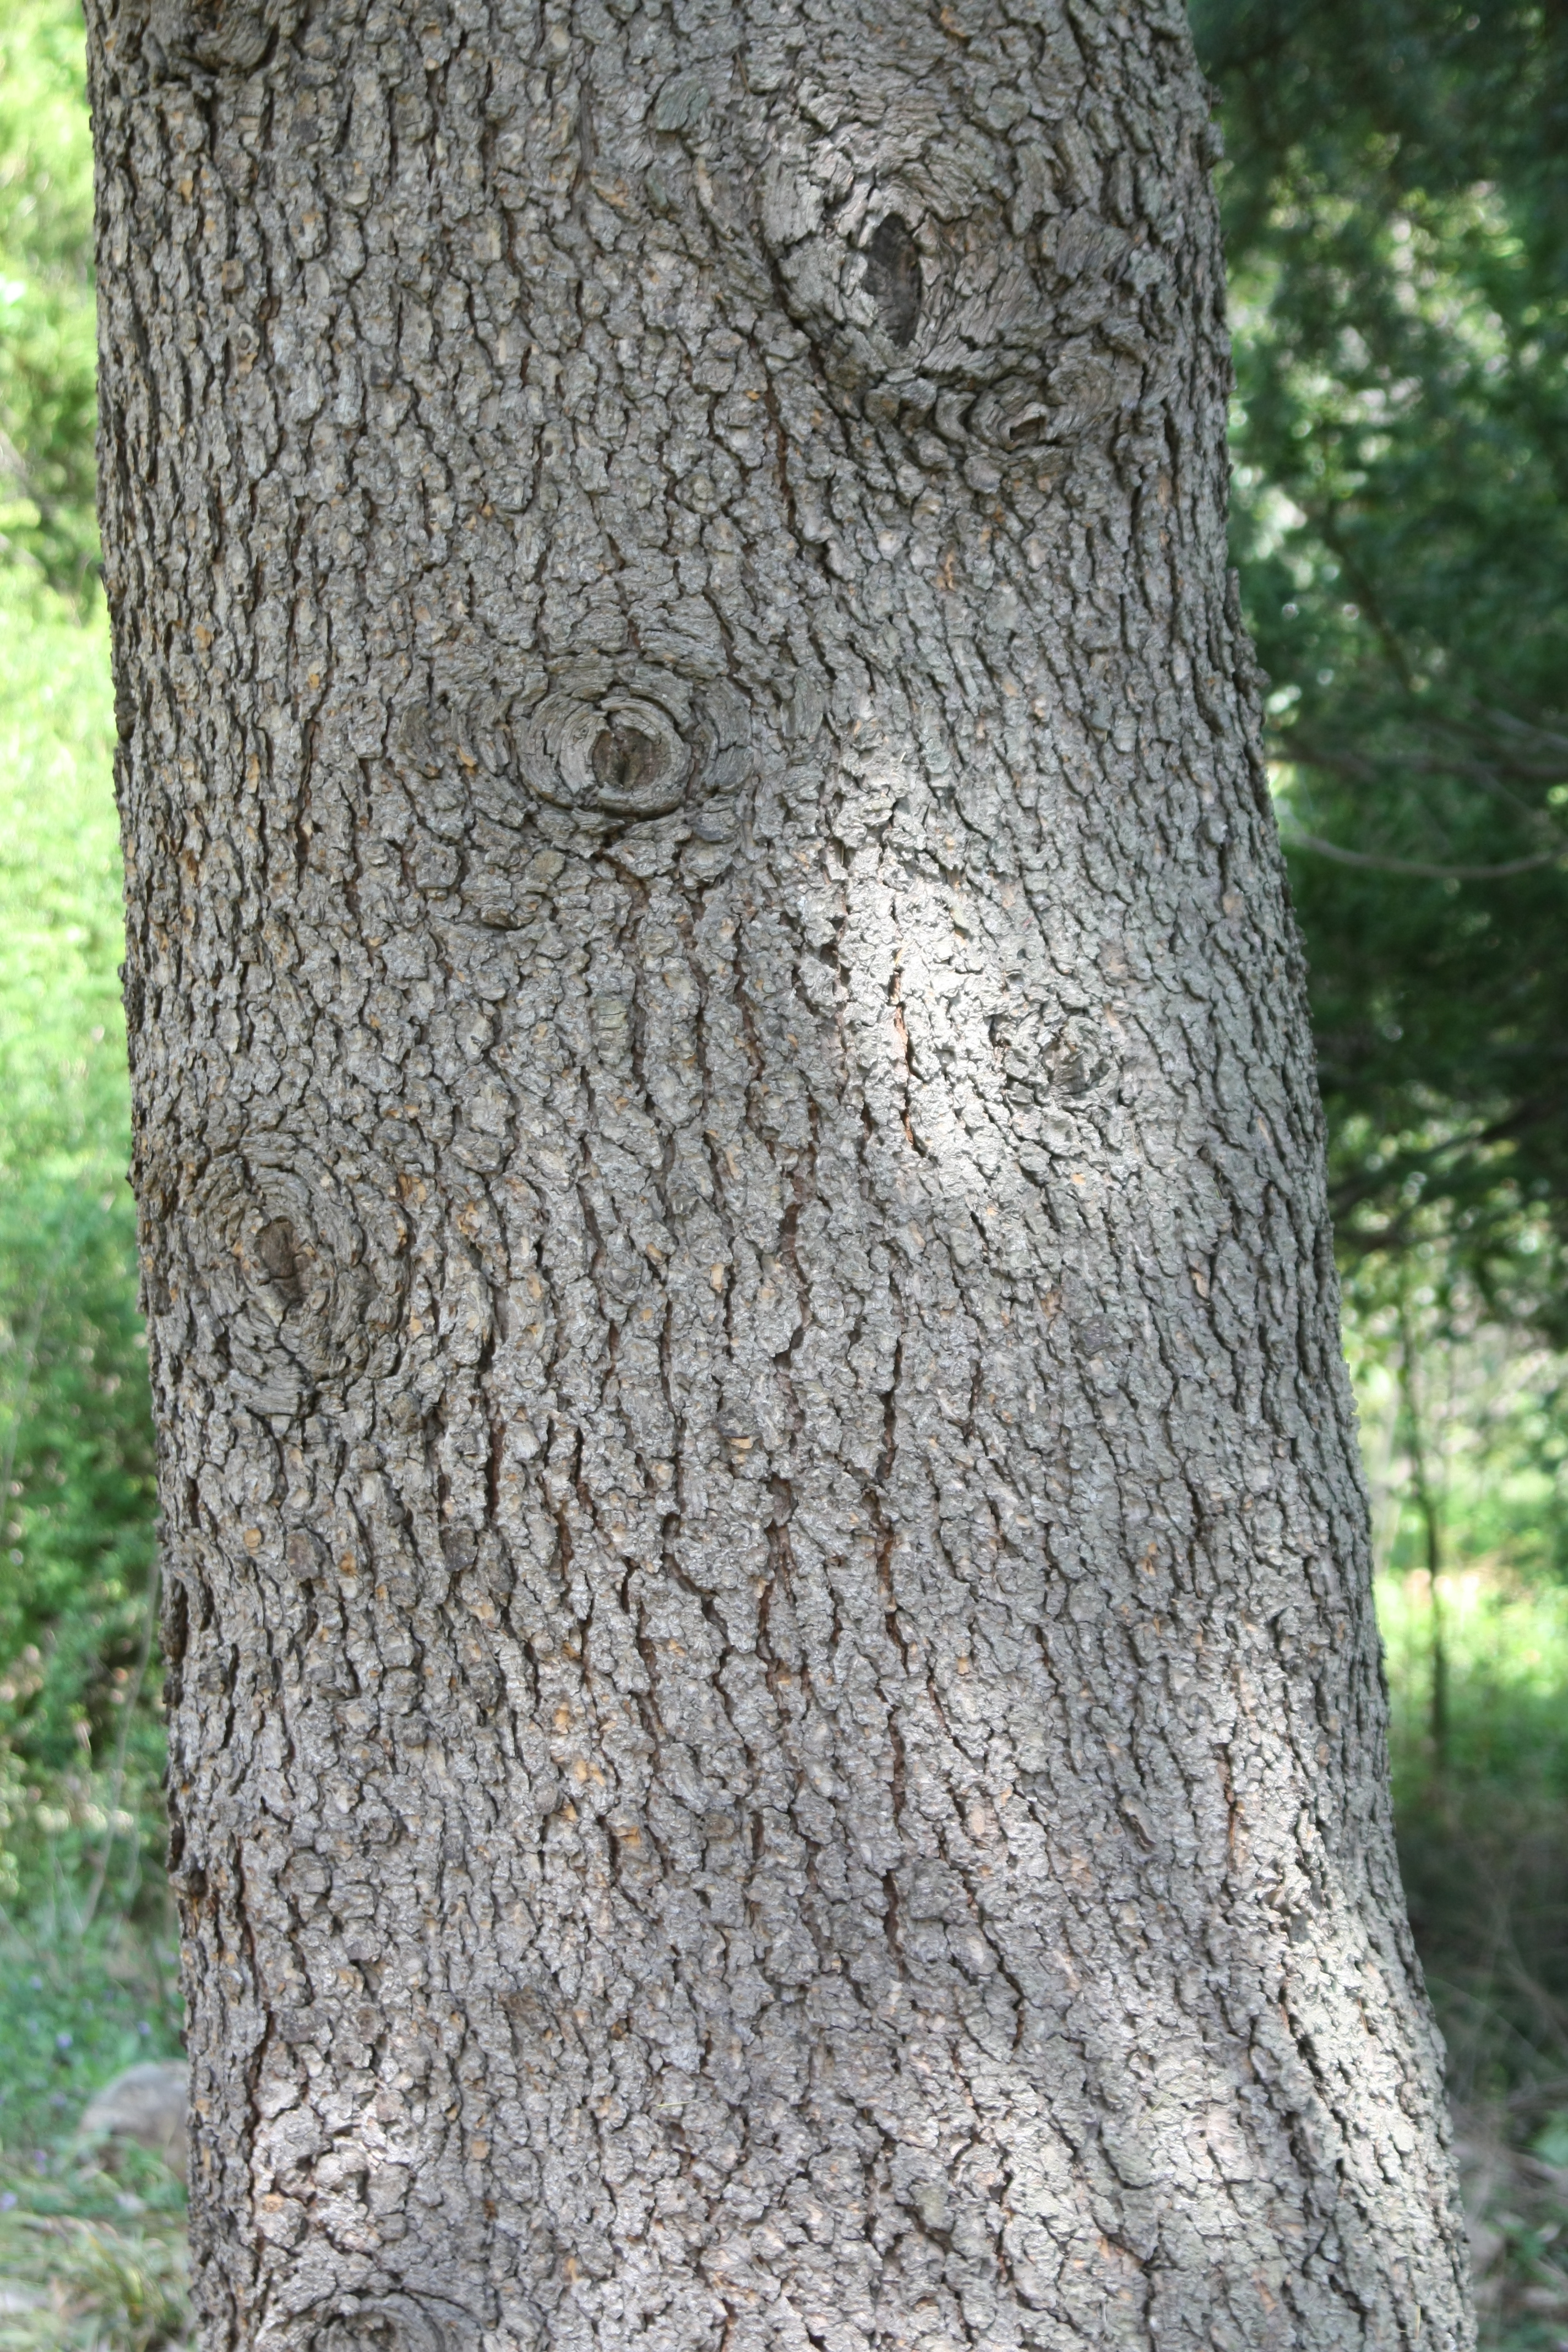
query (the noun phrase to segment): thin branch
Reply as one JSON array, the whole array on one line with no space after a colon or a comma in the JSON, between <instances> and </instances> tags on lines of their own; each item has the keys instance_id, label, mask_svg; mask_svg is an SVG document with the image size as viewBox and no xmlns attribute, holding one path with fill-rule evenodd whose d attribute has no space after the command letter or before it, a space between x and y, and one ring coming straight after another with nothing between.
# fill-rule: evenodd
<instances>
[{"instance_id":1,"label":"thin branch","mask_svg":"<svg viewBox=\"0 0 1568 2352\"><path fill-rule=\"evenodd\" d=\"M103 1890L116 1833L116 1825L123 1788L132 1721L141 1696L150 1659L158 1611L161 1579L159 1556L155 1550L149 1570L140 1647L133 1678L124 1690L103 1841L97 1863L79 1930L83 1934L90 1925Z\"/></svg>"},{"instance_id":2,"label":"thin branch","mask_svg":"<svg viewBox=\"0 0 1568 2352\"><path fill-rule=\"evenodd\" d=\"M1293 829L1285 838L1285 847L1307 849L1351 867L1438 880L1485 880L1504 878L1559 863L1568 852L1554 849L1493 865L1449 865L1406 859L1348 849L1310 833Z\"/></svg>"},{"instance_id":3,"label":"thin branch","mask_svg":"<svg viewBox=\"0 0 1568 2352\"><path fill-rule=\"evenodd\" d=\"M1316 511L1308 509L1309 520L1315 521L1323 541L1336 556L1402 687L1408 693L1415 691L1415 673L1399 635L1385 613L1374 583L1340 532L1338 506L1331 504Z\"/></svg>"},{"instance_id":4,"label":"thin branch","mask_svg":"<svg viewBox=\"0 0 1568 2352\"><path fill-rule=\"evenodd\" d=\"M1434 1766L1439 1776L1447 1769L1448 1744L1448 1658L1441 1594L1442 1545L1441 1502L1430 1478L1426 1437L1416 1382L1407 1302L1402 1287L1397 1302L1397 1327L1400 1345L1398 1376L1406 1429L1406 1449L1412 1495L1424 1530L1430 1610L1431 1685L1428 1727Z\"/></svg>"},{"instance_id":5,"label":"thin branch","mask_svg":"<svg viewBox=\"0 0 1568 2352\"><path fill-rule=\"evenodd\" d=\"M1408 775L1460 778L1504 799L1531 823L1550 824L1541 811L1504 784L1500 770L1519 782L1550 788L1568 779L1568 771L1561 758L1541 767L1479 758L1454 746L1433 727L1426 731L1432 750L1415 750L1405 744L1375 756L1311 736L1301 722L1295 721L1275 731L1281 756L1292 764L1376 784L1393 767Z\"/></svg>"},{"instance_id":6,"label":"thin branch","mask_svg":"<svg viewBox=\"0 0 1568 2352\"><path fill-rule=\"evenodd\" d=\"M1533 721L1523 720L1513 714L1500 709L1489 709L1482 706L1482 715L1505 732L1514 735L1538 739L1557 751L1568 753L1568 735Z\"/></svg>"}]
</instances>

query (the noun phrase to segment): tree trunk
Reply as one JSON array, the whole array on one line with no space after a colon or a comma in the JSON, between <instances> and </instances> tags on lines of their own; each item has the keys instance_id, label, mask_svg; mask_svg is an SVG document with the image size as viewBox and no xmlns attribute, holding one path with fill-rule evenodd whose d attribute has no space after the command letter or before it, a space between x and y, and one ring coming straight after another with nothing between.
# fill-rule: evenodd
<instances>
[{"instance_id":1,"label":"tree trunk","mask_svg":"<svg viewBox=\"0 0 1568 2352\"><path fill-rule=\"evenodd\" d=\"M163 1463L174 1859L186 1929L197 2273L211 2345L763 2352L763 2347L1458 2347L1469 2341L1435 2039L1401 1911L1352 1416L1340 1360L1313 1070L1243 638L1224 569L1226 348L1205 105L1176 0L663 5L618 0L96 0L107 564L118 651L140 1203Z\"/></svg>"}]
</instances>

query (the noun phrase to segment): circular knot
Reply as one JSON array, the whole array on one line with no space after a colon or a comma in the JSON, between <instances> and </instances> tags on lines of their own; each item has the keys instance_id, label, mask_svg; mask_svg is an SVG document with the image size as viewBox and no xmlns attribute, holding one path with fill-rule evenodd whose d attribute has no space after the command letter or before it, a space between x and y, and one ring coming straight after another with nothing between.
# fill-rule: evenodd
<instances>
[{"instance_id":1,"label":"circular knot","mask_svg":"<svg viewBox=\"0 0 1568 2352\"><path fill-rule=\"evenodd\" d=\"M744 776L749 713L743 696L722 680L694 689L679 678L639 676L628 684L555 686L513 727L524 780L542 802L583 818L626 823L668 816L690 803L740 784Z\"/></svg>"},{"instance_id":2,"label":"circular knot","mask_svg":"<svg viewBox=\"0 0 1568 2352\"><path fill-rule=\"evenodd\" d=\"M583 703L564 694L550 694L531 716L523 730L523 761L531 782L542 799L557 807L595 810L626 819L667 814L680 805L692 773L694 748L682 738L669 714L649 699L613 691L595 703Z\"/></svg>"},{"instance_id":3,"label":"circular knot","mask_svg":"<svg viewBox=\"0 0 1568 2352\"><path fill-rule=\"evenodd\" d=\"M436 2296L393 2292L379 2295L349 2298L316 2321L310 2336L310 2352L467 2352L477 2332L468 2315Z\"/></svg>"}]
</instances>

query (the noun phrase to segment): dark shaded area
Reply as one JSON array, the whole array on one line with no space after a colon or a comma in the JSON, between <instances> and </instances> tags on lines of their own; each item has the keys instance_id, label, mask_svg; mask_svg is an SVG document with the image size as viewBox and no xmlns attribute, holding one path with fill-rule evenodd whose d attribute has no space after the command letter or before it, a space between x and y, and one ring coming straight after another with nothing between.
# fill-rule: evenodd
<instances>
[{"instance_id":1,"label":"dark shaded area","mask_svg":"<svg viewBox=\"0 0 1568 2352\"><path fill-rule=\"evenodd\" d=\"M907 224L898 214L889 214L879 224L865 249L865 283L878 307L891 341L901 350L911 341L919 320L922 285L918 247Z\"/></svg>"},{"instance_id":2,"label":"dark shaded area","mask_svg":"<svg viewBox=\"0 0 1568 2352\"><path fill-rule=\"evenodd\" d=\"M591 754L594 775L605 793L621 795L641 792L658 781L667 764L663 748L635 729L617 727L603 730L595 740Z\"/></svg>"},{"instance_id":3,"label":"dark shaded area","mask_svg":"<svg viewBox=\"0 0 1568 2352\"><path fill-rule=\"evenodd\" d=\"M1452 1244L1494 1291L1564 1327L1556 1248L1568 1230L1568 9L1429 0L1334 0L1305 11L1282 0L1195 0L1199 51L1218 91L1230 159L1221 176L1237 326L1236 548L1248 620L1271 681L1272 751L1295 770L1282 814L1308 949L1342 1243L1348 1248L1407 1244L1439 1203ZM1436 875L1341 864L1309 839L1377 859L1436 866ZM1550 1256L1520 1250L1530 1224Z\"/></svg>"},{"instance_id":4,"label":"dark shaded area","mask_svg":"<svg viewBox=\"0 0 1568 2352\"><path fill-rule=\"evenodd\" d=\"M1269 748L1293 888L1308 949L1336 1217L1359 1363L1392 1348L1407 1379L1397 1463L1368 1465L1397 1488L1401 1509L1383 1549L1427 1648L1393 1660L1398 1838L1415 1936L1447 2042L1486 2352L1558 2352L1568 2341L1568 1759L1553 1582L1563 1571L1561 1370L1540 1355L1507 1411L1482 1360L1521 1361L1531 1337L1568 1338L1563 1251L1568 1239L1568 7L1511 0L1192 0L1199 54L1216 89L1229 160L1221 169L1237 362L1233 549L1268 690Z\"/></svg>"}]
</instances>

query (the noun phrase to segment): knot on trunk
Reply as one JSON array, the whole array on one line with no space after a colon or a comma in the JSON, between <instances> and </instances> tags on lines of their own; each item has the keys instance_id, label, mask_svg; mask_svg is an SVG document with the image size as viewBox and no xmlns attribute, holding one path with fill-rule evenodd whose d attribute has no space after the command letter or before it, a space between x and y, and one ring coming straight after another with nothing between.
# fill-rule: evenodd
<instances>
[{"instance_id":1,"label":"knot on trunk","mask_svg":"<svg viewBox=\"0 0 1568 2352\"><path fill-rule=\"evenodd\" d=\"M673 674L640 668L626 681L601 679L585 665L585 674L559 682L514 724L521 774L533 796L552 808L570 812L594 830L666 816L739 787L747 773L750 712L744 695L723 680L695 688Z\"/></svg>"},{"instance_id":2,"label":"knot on trunk","mask_svg":"<svg viewBox=\"0 0 1568 2352\"><path fill-rule=\"evenodd\" d=\"M1164 379L1155 356L1167 338L1174 278L1168 248L1180 232L1170 190L1155 172L1145 174L1149 218L1141 224L1120 198L1110 217L1100 163L1078 125L1009 143L967 112L962 90L950 93L959 140L935 155L930 136L929 93L889 107L874 140L852 116L826 136L811 138L797 121L784 122L761 179L760 226L786 310L815 344L830 386L908 434L923 466L920 444L936 437L930 464L942 463L941 444L994 460L1029 457L1043 443L1065 447L1160 395Z\"/></svg>"},{"instance_id":3,"label":"knot on trunk","mask_svg":"<svg viewBox=\"0 0 1568 2352\"><path fill-rule=\"evenodd\" d=\"M206 1377L227 1387L237 1402L274 1421L293 1421L386 1360L402 1319L405 1276L400 1255L406 1237L401 1215L391 1201L350 1199L345 1186L294 1139L274 1133L210 1162L180 1216L192 1305L199 1304L199 1344Z\"/></svg>"},{"instance_id":4,"label":"knot on trunk","mask_svg":"<svg viewBox=\"0 0 1568 2352\"><path fill-rule=\"evenodd\" d=\"M640 824L684 816L700 839L728 839L733 829L735 796L751 773L751 706L745 694L724 678L692 683L674 671L642 663L620 672L607 659L590 657L570 665L510 704L460 707L445 700L406 708L394 727L395 761L409 783L416 810L438 809L443 840L465 839L476 815L512 829L548 815L547 836L561 846L617 835Z\"/></svg>"},{"instance_id":5,"label":"knot on trunk","mask_svg":"<svg viewBox=\"0 0 1568 2352\"><path fill-rule=\"evenodd\" d=\"M525 776L539 797L553 806L623 818L660 816L673 812L686 798L701 750L692 730L684 735L669 713L647 698L613 691L597 702L579 703L568 696L549 696L523 725L521 740Z\"/></svg>"},{"instance_id":6,"label":"knot on trunk","mask_svg":"<svg viewBox=\"0 0 1568 2352\"><path fill-rule=\"evenodd\" d=\"M265 61L280 21L279 0L153 0L143 32L142 53L156 79L189 79L193 68L204 74L250 73Z\"/></svg>"},{"instance_id":7,"label":"knot on trunk","mask_svg":"<svg viewBox=\"0 0 1568 2352\"><path fill-rule=\"evenodd\" d=\"M918 245L907 222L895 211L884 216L865 248L863 282L876 306L883 327L895 348L904 350L913 339L920 316L922 278Z\"/></svg>"},{"instance_id":8,"label":"knot on trunk","mask_svg":"<svg viewBox=\"0 0 1568 2352\"><path fill-rule=\"evenodd\" d=\"M480 2333L470 2314L439 2297L391 2292L377 2297L353 2297L323 2314L310 2315L299 2340L300 2352L468 2352Z\"/></svg>"}]
</instances>

